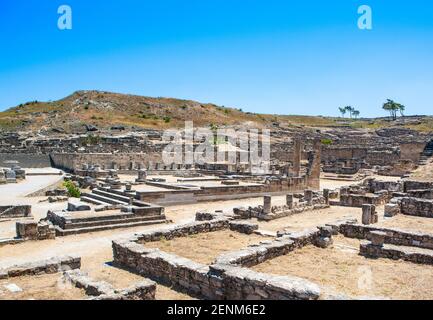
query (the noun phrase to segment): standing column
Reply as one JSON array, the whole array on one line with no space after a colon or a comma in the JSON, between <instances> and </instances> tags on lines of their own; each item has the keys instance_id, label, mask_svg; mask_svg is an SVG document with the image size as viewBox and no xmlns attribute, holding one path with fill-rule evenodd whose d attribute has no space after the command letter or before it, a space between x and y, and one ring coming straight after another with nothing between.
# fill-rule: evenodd
<instances>
[{"instance_id":1,"label":"standing column","mask_svg":"<svg viewBox=\"0 0 433 320\"><path fill-rule=\"evenodd\" d=\"M295 177L299 177L300 175L301 164L302 150L302 145L300 140L299 139L295 139L294 144L293 163L293 172Z\"/></svg>"},{"instance_id":2,"label":"standing column","mask_svg":"<svg viewBox=\"0 0 433 320\"><path fill-rule=\"evenodd\" d=\"M286 194L286 205L290 208L288 209L293 209L293 196L292 194L288 194L287 196Z\"/></svg>"},{"instance_id":3,"label":"standing column","mask_svg":"<svg viewBox=\"0 0 433 320\"><path fill-rule=\"evenodd\" d=\"M264 196L264 200L263 211L264 214L270 214L271 212L271 196Z\"/></svg>"}]
</instances>

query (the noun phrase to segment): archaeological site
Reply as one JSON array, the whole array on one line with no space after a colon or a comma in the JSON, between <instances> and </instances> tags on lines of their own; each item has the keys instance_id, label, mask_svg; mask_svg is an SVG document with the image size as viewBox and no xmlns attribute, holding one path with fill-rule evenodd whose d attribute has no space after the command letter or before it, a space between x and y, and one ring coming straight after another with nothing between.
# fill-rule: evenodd
<instances>
[{"instance_id":1,"label":"archaeological site","mask_svg":"<svg viewBox=\"0 0 433 320\"><path fill-rule=\"evenodd\" d=\"M101 319L132 317L142 320L231 319L284 320L299 314L302 318L342 316L346 319L358 311L371 316L374 304L392 318L402 309L412 316L433 301L433 107L433 1L418 0L370 1L205 0L38 1L6 0L0 1L0 174L0 308L3 314L25 317L65 317L82 318L92 313Z\"/></svg>"},{"instance_id":2,"label":"archaeological site","mask_svg":"<svg viewBox=\"0 0 433 320\"><path fill-rule=\"evenodd\" d=\"M284 119L264 123L257 137L262 154L258 162L252 160L253 144L231 139L233 135L221 136L219 130L210 130L211 139L195 139L200 129L192 127L190 142L186 128L178 128L180 139L165 139L163 130L128 127L84 126L84 131L32 130L3 131L0 138L1 175L0 240L0 299L75 300L300 300L433 299L433 134L393 124L377 129L354 128L346 125L298 126ZM99 107L92 97L109 93L77 92L74 104ZM240 125L227 125L226 129L237 130L237 136L247 136L250 130ZM211 154L189 164L186 159L197 159L207 152ZM55 120L49 112L43 115L49 121ZM263 157L266 143L270 157ZM426 119L407 118L407 123ZM173 150L180 150L177 159Z\"/></svg>"}]
</instances>

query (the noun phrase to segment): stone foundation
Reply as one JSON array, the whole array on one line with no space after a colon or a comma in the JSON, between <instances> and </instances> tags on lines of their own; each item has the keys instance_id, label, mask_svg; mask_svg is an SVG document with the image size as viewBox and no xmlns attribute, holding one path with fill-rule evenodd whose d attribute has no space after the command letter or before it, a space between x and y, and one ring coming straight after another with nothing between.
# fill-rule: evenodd
<instances>
[{"instance_id":1,"label":"stone foundation","mask_svg":"<svg viewBox=\"0 0 433 320\"><path fill-rule=\"evenodd\" d=\"M40 261L20 265L16 265L5 269L0 269L0 279L2 279L14 277L29 276L45 274L50 274L69 270L78 269L81 267L81 257L64 256L66 257L58 257Z\"/></svg>"}]
</instances>

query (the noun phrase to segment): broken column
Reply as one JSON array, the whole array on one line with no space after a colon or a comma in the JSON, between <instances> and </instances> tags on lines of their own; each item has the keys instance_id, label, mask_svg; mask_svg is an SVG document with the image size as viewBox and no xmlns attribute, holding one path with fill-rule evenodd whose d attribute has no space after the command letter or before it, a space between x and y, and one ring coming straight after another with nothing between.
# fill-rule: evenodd
<instances>
[{"instance_id":1,"label":"broken column","mask_svg":"<svg viewBox=\"0 0 433 320\"><path fill-rule=\"evenodd\" d=\"M328 189L324 189L323 192L323 196L325 200L325 204L328 205L329 205L329 198L330 190Z\"/></svg>"},{"instance_id":2,"label":"broken column","mask_svg":"<svg viewBox=\"0 0 433 320\"><path fill-rule=\"evenodd\" d=\"M376 208L374 205L368 204L366 204L362 206L362 224L367 225L373 224L378 222L378 216L376 212Z\"/></svg>"},{"instance_id":3,"label":"broken column","mask_svg":"<svg viewBox=\"0 0 433 320\"><path fill-rule=\"evenodd\" d=\"M136 182L146 182L147 176L147 171L143 169L140 169L138 172L138 179L137 177Z\"/></svg>"},{"instance_id":4,"label":"broken column","mask_svg":"<svg viewBox=\"0 0 433 320\"><path fill-rule=\"evenodd\" d=\"M264 200L263 211L264 214L270 214L271 212L271 196L264 196Z\"/></svg>"},{"instance_id":5,"label":"broken column","mask_svg":"<svg viewBox=\"0 0 433 320\"><path fill-rule=\"evenodd\" d=\"M332 227L328 226L319 226L318 229L320 230L320 234L319 236L314 242L315 245L321 248L326 248L333 244L332 234L333 232Z\"/></svg>"},{"instance_id":6,"label":"broken column","mask_svg":"<svg viewBox=\"0 0 433 320\"><path fill-rule=\"evenodd\" d=\"M371 233L370 231L371 239L371 245L378 247L383 247L383 246L385 242L386 234L385 232L377 231L372 231Z\"/></svg>"},{"instance_id":7,"label":"broken column","mask_svg":"<svg viewBox=\"0 0 433 320\"><path fill-rule=\"evenodd\" d=\"M305 190L304 193L304 199L307 203L308 205L312 205L313 199L313 191L311 190Z\"/></svg>"},{"instance_id":8,"label":"broken column","mask_svg":"<svg viewBox=\"0 0 433 320\"><path fill-rule=\"evenodd\" d=\"M286 205L290 208L288 209L292 209L293 207L294 202L293 200L293 196L292 194L288 194L287 196L286 194Z\"/></svg>"}]
</instances>

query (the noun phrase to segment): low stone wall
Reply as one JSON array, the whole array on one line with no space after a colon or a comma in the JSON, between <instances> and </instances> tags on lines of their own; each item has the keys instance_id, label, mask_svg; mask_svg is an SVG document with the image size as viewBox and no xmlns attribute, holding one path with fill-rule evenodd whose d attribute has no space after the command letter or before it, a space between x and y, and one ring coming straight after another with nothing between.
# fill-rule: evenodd
<instances>
[{"instance_id":1,"label":"low stone wall","mask_svg":"<svg viewBox=\"0 0 433 320\"><path fill-rule=\"evenodd\" d=\"M433 249L433 234L427 234L404 231L405 230L382 228L367 226L356 224L342 224L338 226L334 226L338 229L338 232L349 238L365 239L370 240L371 238L371 232L378 231L386 233L385 239L385 243L396 245L406 246L410 246L428 249Z\"/></svg>"},{"instance_id":2,"label":"low stone wall","mask_svg":"<svg viewBox=\"0 0 433 320\"><path fill-rule=\"evenodd\" d=\"M83 289L87 295L97 297L90 300L155 300L156 284L152 281L145 279L139 283L127 289L117 290L110 284L104 281L96 281L92 279L85 273L80 270L72 270L64 273L65 278L78 288Z\"/></svg>"},{"instance_id":3,"label":"low stone wall","mask_svg":"<svg viewBox=\"0 0 433 320\"><path fill-rule=\"evenodd\" d=\"M403 214L414 216L433 218L433 200L415 198L405 197L400 200L400 206L402 215Z\"/></svg>"},{"instance_id":4,"label":"low stone wall","mask_svg":"<svg viewBox=\"0 0 433 320\"><path fill-rule=\"evenodd\" d=\"M264 213L263 206L245 208L243 207L234 208L233 211L235 215L242 219L247 219L256 218L263 221L269 221L293 215L317 210L325 209L331 207L327 204L318 202L313 204L309 204L305 202L300 203L293 203L293 206L275 206L271 208L271 212L267 214Z\"/></svg>"},{"instance_id":5,"label":"low stone wall","mask_svg":"<svg viewBox=\"0 0 433 320\"><path fill-rule=\"evenodd\" d=\"M283 235L273 241L264 241L257 245L253 245L237 251L229 252L220 256L216 260L216 264L221 264L236 265L246 267L254 266L267 260L275 258L286 254L298 248L314 243L316 239L320 236L320 232L317 228L313 230L308 230L303 232Z\"/></svg>"},{"instance_id":6,"label":"low stone wall","mask_svg":"<svg viewBox=\"0 0 433 320\"><path fill-rule=\"evenodd\" d=\"M336 205L352 207L361 207L366 204L376 205L377 206L385 204L389 199L388 193L380 193L372 195L354 194L340 194L340 202L331 202L332 205Z\"/></svg>"},{"instance_id":7,"label":"low stone wall","mask_svg":"<svg viewBox=\"0 0 433 320\"><path fill-rule=\"evenodd\" d=\"M404 192L410 192L408 191L418 190L433 189L433 182L424 182L408 180L406 181L404 181Z\"/></svg>"},{"instance_id":8,"label":"low stone wall","mask_svg":"<svg viewBox=\"0 0 433 320\"><path fill-rule=\"evenodd\" d=\"M81 258L72 256L67 256L63 257L57 257L49 259L25 264L17 265L4 269L0 269L0 279L4 279L12 277L29 276L44 274L50 274L69 270L78 269L81 267Z\"/></svg>"},{"instance_id":9,"label":"low stone wall","mask_svg":"<svg viewBox=\"0 0 433 320\"><path fill-rule=\"evenodd\" d=\"M26 217L30 217L31 215L31 205L11 205L7 206L0 206L0 219L15 218Z\"/></svg>"},{"instance_id":10,"label":"low stone wall","mask_svg":"<svg viewBox=\"0 0 433 320\"><path fill-rule=\"evenodd\" d=\"M274 241L265 241L257 247L253 246L238 252L231 256L222 256L218 258L216 263L210 266L199 263L155 249L149 249L141 244L151 241L158 241L162 238L171 239L201 232L216 231L230 227L228 219L218 218L210 221L196 222L186 225L138 234L127 240L112 241L114 263L157 281L185 290L192 295L208 299L318 299L320 295L320 290L318 286L303 279L298 278L277 276L259 273L243 268L238 264L253 265L265 260L284 254L297 247L310 243L321 233L317 230L301 234L288 235ZM239 222L235 222L232 227Z\"/></svg>"},{"instance_id":11,"label":"low stone wall","mask_svg":"<svg viewBox=\"0 0 433 320\"><path fill-rule=\"evenodd\" d=\"M391 192L402 192L403 190L403 184L400 182L389 181L385 181L377 180L373 178L374 179L369 179L365 182L368 186L370 190L370 192L374 193L385 190Z\"/></svg>"},{"instance_id":12,"label":"low stone wall","mask_svg":"<svg viewBox=\"0 0 433 320\"><path fill-rule=\"evenodd\" d=\"M255 233L253 232L259 229L259 228L258 224L253 223L246 221L234 221L229 223L230 230L246 234L250 234Z\"/></svg>"},{"instance_id":13,"label":"low stone wall","mask_svg":"<svg viewBox=\"0 0 433 320\"><path fill-rule=\"evenodd\" d=\"M146 231L136 235L131 241L143 244L149 242L159 241L163 239L169 240L180 237L184 237L195 234L208 232L212 232L227 229L229 228L229 220L226 218L219 218L209 221L198 221L186 224L162 228L159 229Z\"/></svg>"},{"instance_id":14,"label":"low stone wall","mask_svg":"<svg viewBox=\"0 0 433 320\"><path fill-rule=\"evenodd\" d=\"M44 221L38 221L40 222L32 221L24 221L16 223L16 229L17 237L21 239L28 240L42 240L55 239L56 233L54 226L50 222Z\"/></svg>"},{"instance_id":15,"label":"low stone wall","mask_svg":"<svg viewBox=\"0 0 433 320\"><path fill-rule=\"evenodd\" d=\"M419 264L424 264L433 265L433 254L424 253L418 252L413 252L405 248L389 245L378 246L371 244L360 244L360 254L369 258L384 258L396 260L402 260L411 262Z\"/></svg>"},{"instance_id":16,"label":"low stone wall","mask_svg":"<svg viewBox=\"0 0 433 320\"><path fill-rule=\"evenodd\" d=\"M424 190L412 190L407 192L407 195L410 197L418 198L423 199L428 199L432 200L433 198L433 189L426 189Z\"/></svg>"}]
</instances>

